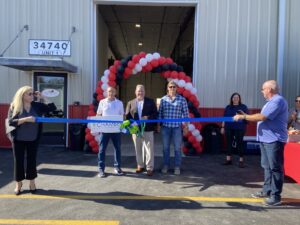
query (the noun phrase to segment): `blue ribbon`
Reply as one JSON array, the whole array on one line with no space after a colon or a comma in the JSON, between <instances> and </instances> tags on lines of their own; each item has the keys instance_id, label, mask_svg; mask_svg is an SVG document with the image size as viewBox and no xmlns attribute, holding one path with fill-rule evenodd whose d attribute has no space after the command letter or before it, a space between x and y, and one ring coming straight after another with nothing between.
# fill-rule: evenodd
<instances>
[{"instance_id":1,"label":"blue ribbon","mask_svg":"<svg viewBox=\"0 0 300 225\"><path fill-rule=\"evenodd\" d=\"M136 120L135 122L139 123L137 124L144 123L151 123L172 122L234 122L233 117L209 117L205 118L189 118L169 119L165 119L145 120ZM59 118L53 118L38 117L34 118L36 119L35 121L39 123L90 123L123 123L123 121L100 120L90 119L79 119Z\"/></svg>"}]
</instances>

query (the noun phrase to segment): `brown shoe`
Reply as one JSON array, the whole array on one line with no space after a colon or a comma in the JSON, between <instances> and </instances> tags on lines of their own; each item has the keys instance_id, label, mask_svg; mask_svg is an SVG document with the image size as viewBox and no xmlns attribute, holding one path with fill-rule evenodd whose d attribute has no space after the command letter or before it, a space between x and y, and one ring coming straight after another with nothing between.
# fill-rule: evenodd
<instances>
[{"instance_id":1,"label":"brown shoe","mask_svg":"<svg viewBox=\"0 0 300 225\"><path fill-rule=\"evenodd\" d=\"M153 170L147 170L147 176L153 176Z\"/></svg>"},{"instance_id":2,"label":"brown shoe","mask_svg":"<svg viewBox=\"0 0 300 225\"><path fill-rule=\"evenodd\" d=\"M141 168L139 166L136 170L136 173L141 173L145 171L145 168Z\"/></svg>"}]
</instances>

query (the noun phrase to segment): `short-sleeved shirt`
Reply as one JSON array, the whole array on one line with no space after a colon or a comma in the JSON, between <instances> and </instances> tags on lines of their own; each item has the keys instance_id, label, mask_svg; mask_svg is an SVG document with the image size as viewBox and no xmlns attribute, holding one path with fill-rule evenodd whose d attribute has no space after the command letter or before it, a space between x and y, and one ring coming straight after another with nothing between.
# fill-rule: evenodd
<instances>
[{"instance_id":1,"label":"short-sleeved shirt","mask_svg":"<svg viewBox=\"0 0 300 225\"><path fill-rule=\"evenodd\" d=\"M177 93L175 97L173 100L167 95L162 98L160 103L159 112L159 119L172 119L187 118L189 117L188 108L187 102L185 98L178 94ZM180 127L182 123L180 122L163 122L163 126L169 127L171 128L176 127Z\"/></svg>"},{"instance_id":2,"label":"short-sleeved shirt","mask_svg":"<svg viewBox=\"0 0 300 225\"><path fill-rule=\"evenodd\" d=\"M249 111L246 105L242 104L238 104L240 105L227 105L224 112L224 116L227 117L232 117L236 115L239 110L241 110L248 115ZM243 130L246 130L246 124L247 124L245 120L237 122L225 122L225 129Z\"/></svg>"},{"instance_id":3,"label":"short-sleeved shirt","mask_svg":"<svg viewBox=\"0 0 300 225\"><path fill-rule=\"evenodd\" d=\"M106 98L102 100L99 103L97 111L97 114L101 114L102 116L115 115L124 115L124 110L123 103L119 100L115 98L115 99L111 101Z\"/></svg>"},{"instance_id":4,"label":"short-sleeved shirt","mask_svg":"<svg viewBox=\"0 0 300 225\"><path fill-rule=\"evenodd\" d=\"M257 141L266 143L270 143L278 141L281 142L286 142L288 137L287 131L288 111L288 105L286 100L280 95L276 94L270 99L267 102L262 108L261 112L267 119L263 121L258 122L257 127Z\"/></svg>"}]
</instances>

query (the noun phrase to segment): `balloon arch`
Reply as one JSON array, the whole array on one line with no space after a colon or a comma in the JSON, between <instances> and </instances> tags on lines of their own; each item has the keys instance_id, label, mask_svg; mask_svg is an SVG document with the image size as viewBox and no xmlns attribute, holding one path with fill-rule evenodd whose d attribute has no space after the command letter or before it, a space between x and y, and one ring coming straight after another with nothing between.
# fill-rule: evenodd
<instances>
[{"instance_id":1,"label":"balloon arch","mask_svg":"<svg viewBox=\"0 0 300 225\"><path fill-rule=\"evenodd\" d=\"M199 101L196 94L198 92L191 82L191 78L183 72L183 67L178 65L170 58L161 57L159 53L147 54L144 52L140 52L140 53L121 60L122 61L116 60L113 65L109 67L109 69L105 70L103 75L97 85L95 93L93 95L93 103L89 105L88 117L95 116L98 107L99 101L107 96L106 91L109 86L115 87L120 84L123 78L127 79L132 75L142 72L147 72L158 73L169 81L172 80L178 85L177 92L186 98L188 105L190 118L200 117L199 109ZM202 152L202 147L200 144L202 137L200 133L201 127L201 123L190 123L188 128L189 132L183 137L183 141L184 145L182 150L186 154L194 154ZM95 135L91 134L90 129L86 127L85 134L85 138L93 152L97 153L99 151L100 135Z\"/></svg>"}]
</instances>

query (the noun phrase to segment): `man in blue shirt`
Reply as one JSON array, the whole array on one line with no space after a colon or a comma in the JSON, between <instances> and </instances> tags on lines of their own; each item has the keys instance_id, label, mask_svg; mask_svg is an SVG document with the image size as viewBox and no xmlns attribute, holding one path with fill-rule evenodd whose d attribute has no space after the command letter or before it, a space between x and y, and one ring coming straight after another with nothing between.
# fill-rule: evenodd
<instances>
[{"instance_id":1,"label":"man in blue shirt","mask_svg":"<svg viewBox=\"0 0 300 225\"><path fill-rule=\"evenodd\" d=\"M244 119L250 121L258 121L257 128L257 139L260 143L261 155L261 165L264 170L264 184L261 192L257 192L251 196L255 198L260 198L267 197L264 204L270 206L281 205L281 195L284 178L283 165L283 155L284 145L288 136L287 132L288 110L288 105L285 99L279 94L279 90L277 82L273 80L267 80L263 85L261 90L263 95L267 102L263 107L260 113L249 115L246 114L242 115L237 115L232 118L236 121Z\"/></svg>"}]
</instances>

